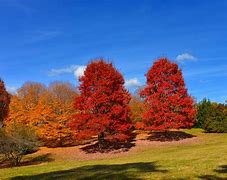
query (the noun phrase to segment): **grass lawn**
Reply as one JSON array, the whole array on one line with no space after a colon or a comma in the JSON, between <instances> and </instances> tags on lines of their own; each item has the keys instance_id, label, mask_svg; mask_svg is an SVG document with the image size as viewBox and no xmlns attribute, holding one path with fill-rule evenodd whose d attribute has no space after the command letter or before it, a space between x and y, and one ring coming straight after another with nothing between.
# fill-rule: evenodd
<instances>
[{"instance_id":1,"label":"grass lawn","mask_svg":"<svg viewBox=\"0 0 227 180\"><path fill-rule=\"evenodd\" d=\"M166 145L157 145L153 147L149 146L143 148L135 153L130 153L130 150L122 156L102 159L100 160L81 160L79 161L75 160L67 161L63 159L50 162L46 162L41 164L11 168L0 169L0 179L227 179L227 134L208 134L202 133L200 129L185 130L185 132L194 135L198 138L195 143L190 143L180 144L175 143Z\"/></svg>"}]
</instances>

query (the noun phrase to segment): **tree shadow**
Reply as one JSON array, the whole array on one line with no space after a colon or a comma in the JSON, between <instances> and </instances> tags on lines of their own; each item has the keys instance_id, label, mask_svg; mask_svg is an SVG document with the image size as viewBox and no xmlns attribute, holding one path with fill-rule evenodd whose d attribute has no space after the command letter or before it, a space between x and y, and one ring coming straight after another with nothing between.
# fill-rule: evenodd
<instances>
[{"instance_id":1,"label":"tree shadow","mask_svg":"<svg viewBox=\"0 0 227 180\"><path fill-rule=\"evenodd\" d=\"M219 169L214 170L215 172L222 173L227 173L227 165L226 165L219 166Z\"/></svg>"},{"instance_id":2,"label":"tree shadow","mask_svg":"<svg viewBox=\"0 0 227 180\"><path fill-rule=\"evenodd\" d=\"M200 179L207 180L226 180L227 179L227 175L226 177L220 177L216 175L202 175L204 176L199 176ZM219 168L214 170L214 172L221 174L227 174L227 165L221 165L223 166L219 166Z\"/></svg>"},{"instance_id":3,"label":"tree shadow","mask_svg":"<svg viewBox=\"0 0 227 180\"><path fill-rule=\"evenodd\" d=\"M34 157L22 162L21 164L22 166L27 165L35 165L47 162L55 161L54 160L51 156L51 153L48 153L46 154Z\"/></svg>"},{"instance_id":4,"label":"tree shadow","mask_svg":"<svg viewBox=\"0 0 227 180\"><path fill-rule=\"evenodd\" d=\"M113 142L105 141L102 145L100 149L100 145L97 141L95 144L91 144L81 148L80 149L87 153L98 153L96 152L102 153L106 153L115 151L119 152L126 152L130 150L131 148L135 146L135 143L136 133L134 133L130 136L132 137L126 142L115 141Z\"/></svg>"},{"instance_id":5,"label":"tree shadow","mask_svg":"<svg viewBox=\"0 0 227 180\"><path fill-rule=\"evenodd\" d=\"M51 158L51 154L49 153L46 154L37 156L36 157L28 158L27 159L22 161L19 166L24 166L35 165L47 162L50 162L54 160L55 159ZM13 167L11 163L9 161L5 160L6 161L1 162L0 167L0 169L6 168Z\"/></svg>"},{"instance_id":6,"label":"tree shadow","mask_svg":"<svg viewBox=\"0 0 227 180\"><path fill-rule=\"evenodd\" d=\"M174 141L179 141L185 139L196 137L197 136L180 131L168 131L164 132L153 132L149 133L149 138L148 136L146 140L153 141L167 142Z\"/></svg>"},{"instance_id":7,"label":"tree shadow","mask_svg":"<svg viewBox=\"0 0 227 180\"><path fill-rule=\"evenodd\" d=\"M202 176L199 176L200 179L205 180L226 180L227 178L223 178L213 175L206 175Z\"/></svg>"},{"instance_id":8,"label":"tree shadow","mask_svg":"<svg viewBox=\"0 0 227 180\"><path fill-rule=\"evenodd\" d=\"M118 164L106 165L90 165L76 168L68 170L58 171L41 174L30 176L20 176L12 178L14 180L33 179L31 180L48 179L74 179L83 180L90 179L95 180L102 179L106 179L110 180L113 179L122 180L120 179L127 180L132 179L137 180L142 179L141 176L145 173L165 173L168 171L166 170L158 169L154 162L141 162L137 163Z\"/></svg>"}]
</instances>

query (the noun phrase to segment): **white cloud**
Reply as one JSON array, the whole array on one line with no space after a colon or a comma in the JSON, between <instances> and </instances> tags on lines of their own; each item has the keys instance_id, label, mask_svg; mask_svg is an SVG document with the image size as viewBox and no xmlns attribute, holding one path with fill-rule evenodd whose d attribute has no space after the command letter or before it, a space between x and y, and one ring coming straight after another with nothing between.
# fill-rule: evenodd
<instances>
[{"instance_id":1,"label":"white cloud","mask_svg":"<svg viewBox=\"0 0 227 180\"><path fill-rule=\"evenodd\" d=\"M57 76L63 74L72 73L74 74L76 78L78 78L83 75L86 68L86 66L80 65L71 65L71 66L64 68L55 69L51 69L49 73L47 74L50 76Z\"/></svg>"},{"instance_id":2,"label":"white cloud","mask_svg":"<svg viewBox=\"0 0 227 180\"><path fill-rule=\"evenodd\" d=\"M141 84L137 78L131 78L133 79L129 79L125 81L125 86L128 87L137 87L141 86Z\"/></svg>"},{"instance_id":3,"label":"white cloud","mask_svg":"<svg viewBox=\"0 0 227 180\"><path fill-rule=\"evenodd\" d=\"M75 69L74 74L78 79L79 77L84 75L84 72L86 68L86 66L79 66Z\"/></svg>"},{"instance_id":4,"label":"white cloud","mask_svg":"<svg viewBox=\"0 0 227 180\"><path fill-rule=\"evenodd\" d=\"M191 61L195 61L198 59L196 57L188 53L182 53L184 54L177 55L176 60L178 62Z\"/></svg>"},{"instance_id":5,"label":"white cloud","mask_svg":"<svg viewBox=\"0 0 227 180\"><path fill-rule=\"evenodd\" d=\"M55 69L51 69L49 73L47 74L50 76L55 76L67 73L71 73L78 67L73 65L72 66L64 68Z\"/></svg>"},{"instance_id":6,"label":"white cloud","mask_svg":"<svg viewBox=\"0 0 227 180\"><path fill-rule=\"evenodd\" d=\"M16 93L17 89L17 87L13 86L6 86L6 89L9 93L14 94Z\"/></svg>"}]
</instances>

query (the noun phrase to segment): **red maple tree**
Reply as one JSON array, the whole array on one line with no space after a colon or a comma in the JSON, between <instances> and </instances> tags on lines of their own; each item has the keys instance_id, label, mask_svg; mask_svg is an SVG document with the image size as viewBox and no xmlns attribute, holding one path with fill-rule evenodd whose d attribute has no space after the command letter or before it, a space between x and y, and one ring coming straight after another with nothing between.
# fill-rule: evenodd
<instances>
[{"instance_id":1,"label":"red maple tree","mask_svg":"<svg viewBox=\"0 0 227 180\"><path fill-rule=\"evenodd\" d=\"M76 97L75 102L75 108L78 113L73 116L73 120L68 124L72 129L77 131L76 136L77 139L87 139L97 135L100 145L104 140L111 141L117 140L120 141L124 141L129 138L129 134L132 124L130 120L129 109L129 102L131 98L129 93L124 87L124 80L122 75L115 69L111 63L107 63L102 59L97 59L99 60L92 61L87 67L84 73L84 76L81 76L79 80L81 84L80 84L79 88L80 92L80 96Z\"/></svg>"},{"instance_id":2,"label":"red maple tree","mask_svg":"<svg viewBox=\"0 0 227 180\"><path fill-rule=\"evenodd\" d=\"M143 121L145 129L152 130L165 130L170 129L189 128L193 126L196 113L194 106L194 102L192 97L188 95L184 80L181 71L176 63L170 61L166 58L162 58L156 61L146 75L147 79L147 84L145 88L141 91L141 95L144 99L145 104L145 108L143 116Z\"/></svg>"},{"instance_id":3,"label":"red maple tree","mask_svg":"<svg viewBox=\"0 0 227 180\"><path fill-rule=\"evenodd\" d=\"M0 78L0 128L3 126L3 122L4 120L7 116L9 111L10 95L7 91L6 91L4 83Z\"/></svg>"}]
</instances>

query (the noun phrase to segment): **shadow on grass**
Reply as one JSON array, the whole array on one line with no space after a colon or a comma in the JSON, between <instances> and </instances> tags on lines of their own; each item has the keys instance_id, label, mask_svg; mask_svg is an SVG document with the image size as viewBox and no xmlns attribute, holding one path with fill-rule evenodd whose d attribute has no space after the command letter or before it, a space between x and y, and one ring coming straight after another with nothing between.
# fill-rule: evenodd
<instances>
[{"instance_id":1,"label":"shadow on grass","mask_svg":"<svg viewBox=\"0 0 227 180\"><path fill-rule=\"evenodd\" d=\"M181 140L195 137L196 136L180 131L168 131L164 132L151 132L149 137L145 140L154 141L166 142L171 141L179 141Z\"/></svg>"},{"instance_id":2,"label":"shadow on grass","mask_svg":"<svg viewBox=\"0 0 227 180\"><path fill-rule=\"evenodd\" d=\"M130 151L128 150L135 146L135 143L136 133L134 133L130 136L132 137L126 142L111 142L105 141L101 149L100 147L98 142L97 142L94 144L88 145L84 147L83 147L80 149L87 153L98 153L96 152L102 153L106 153L114 151L118 151L125 152Z\"/></svg>"},{"instance_id":3,"label":"shadow on grass","mask_svg":"<svg viewBox=\"0 0 227 180\"><path fill-rule=\"evenodd\" d=\"M54 160L54 159L51 158L51 154L49 153L46 154L30 158L27 159L21 162L19 166L24 166L35 165L47 162L50 162ZM6 161L1 162L0 165L0 169L5 168L13 167L11 163L10 162L5 160Z\"/></svg>"},{"instance_id":4,"label":"shadow on grass","mask_svg":"<svg viewBox=\"0 0 227 180\"><path fill-rule=\"evenodd\" d=\"M47 154L42 155L31 158L21 163L22 167L24 165L34 165L43 163L48 162L54 161L53 157L52 159L51 157L51 153L47 153Z\"/></svg>"},{"instance_id":5,"label":"shadow on grass","mask_svg":"<svg viewBox=\"0 0 227 180\"><path fill-rule=\"evenodd\" d=\"M214 170L215 172L222 173L227 173L227 165L223 165L219 167L219 169Z\"/></svg>"},{"instance_id":6,"label":"shadow on grass","mask_svg":"<svg viewBox=\"0 0 227 180\"><path fill-rule=\"evenodd\" d=\"M216 175L205 175L203 176L199 176L200 179L207 180L226 180L227 178L227 176L223 178L224 177L220 177ZM214 170L214 172L216 172L220 174L227 174L227 165L221 165L223 166L219 166L219 168Z\"/></svg>"},{"instance_id":7,"label":"shadow on grass","mask_svg":"<svg viewBox=\"0 0 227 180\"><path fill-rule=\"evenodd\" d=\"M93 165L80 167L68 170L51 172L32 176L20 176L12 178L14 180L33 179L37 180L44 179L81 179L79 180L86 179L93 179L91 180L105 179L112 180L110 179L121 180L127 180L132 179L137 180L142 179L141 176L145 173L153 173L157 172L161 173L165 173L168 171L158 169L154 162L142 162L138 163L117 164L107 165Z\"/></svg>"}]
</instances>

